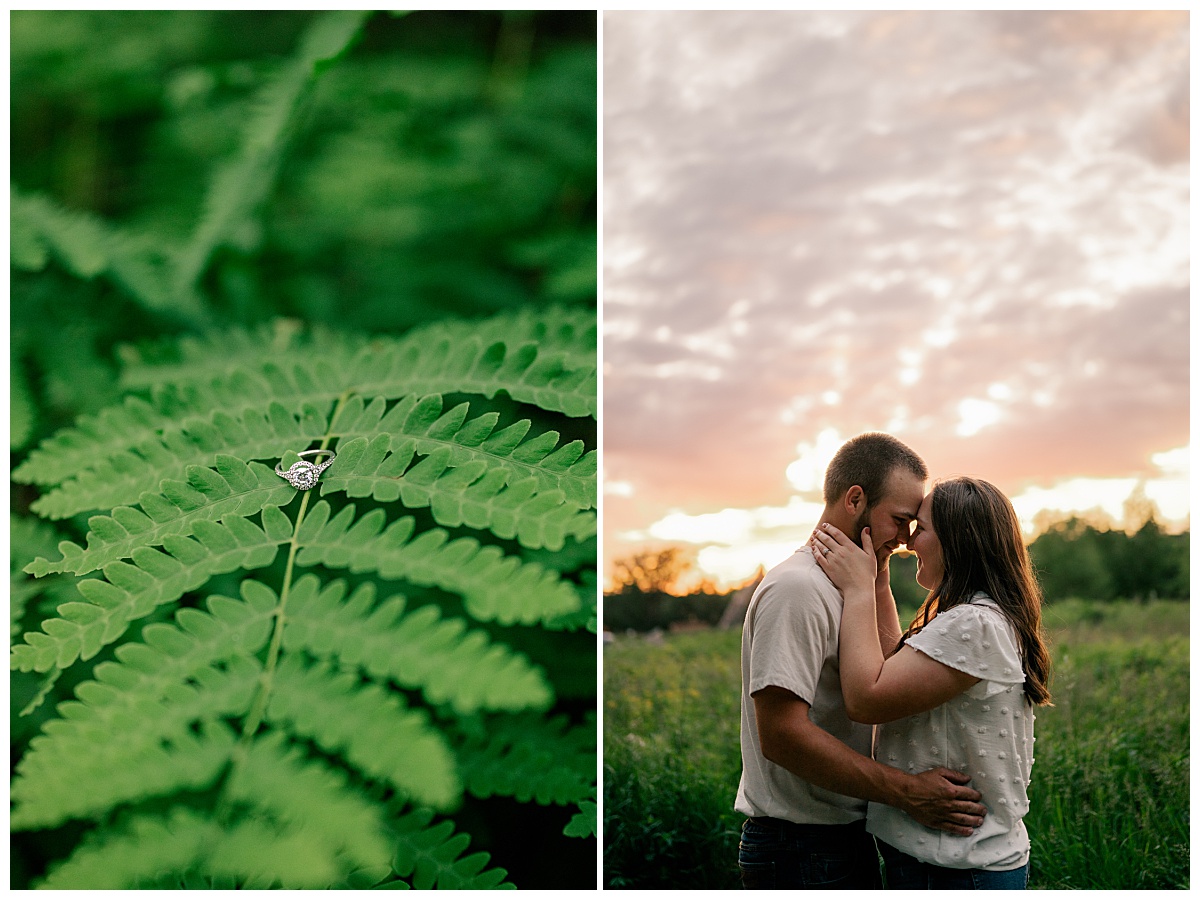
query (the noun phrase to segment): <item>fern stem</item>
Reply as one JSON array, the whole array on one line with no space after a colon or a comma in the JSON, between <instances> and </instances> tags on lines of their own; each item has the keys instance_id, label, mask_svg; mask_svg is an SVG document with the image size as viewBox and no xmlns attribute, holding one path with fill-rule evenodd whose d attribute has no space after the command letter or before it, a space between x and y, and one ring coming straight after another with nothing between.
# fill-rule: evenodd
<instances>
[{"instance_id":1,"label":"fern stem","mask_svg":"<svg viewBox=\"0 0 1200 900\"><path fill-rule=\"evenodd\" d=\"M265 714L281 649L285 624L285 612L293 579L295 559L299 549L298 537L311 496L311 491L305 491L297 514L288 553L276 614L276 619L259 690L254 703L245 721L238 752L239 758L243 756L246 747L256 734ZM325 451L333 435L333 426L337 421L342 409L352 394L349 390L340 395L319 448Z\"/></svg>"},{"instance_id":2,"label":"fern stem","mask_svg":"<svg viewBox=\"0 0 1200 900\"><path fill-rule=\"evenodd\" d=\"M275 671L281 649L285 620L285 611L294 572L294 562L298 549L296 537L302 524L311 493L306 491L302 497L289 550L280 596L279 604L276 610L276 619L267 658L261 678L261 684L253 705L245 721L239 751L243 750L253 738L261 724L270 696Z\"/></svg>"},{"instance_id":3,"label":"fern stem","mask_svg":"<svg viewBox=\"0 0 1200 900\"><path fill-rule=\"evenodd\" d=\"M286 606L293 578L295 558L299 547L297 536L304 519L311 493L307 490L303 495L296 519L279 597L279 604L275 612L276 619L266 661L261 678L259 690L255 698L254 704L246 718L238 751L239 758L260 727L270 696L275 671L282 646ZM327 438L321 443L324 450Z\"/></svg>"}]
</instances>

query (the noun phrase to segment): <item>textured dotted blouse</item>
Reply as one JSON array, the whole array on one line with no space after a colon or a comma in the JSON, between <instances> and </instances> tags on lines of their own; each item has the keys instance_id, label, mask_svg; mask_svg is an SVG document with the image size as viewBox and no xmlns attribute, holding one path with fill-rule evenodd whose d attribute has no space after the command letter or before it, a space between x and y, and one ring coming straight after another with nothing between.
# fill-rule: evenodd
<instances>
[{"instance_id":1,"label":"textured dotted blouse","mask_svg":"<svg viewBox=\"0 0 1200 900\"><path fill-rule=\"evenodd\" d=\"M1028 862L1030 842L1022 818L1029 809L1027 792L1033 760L1034 713L1023 692L1024 676L1016 633L993 600L979 592L967 603L941 613L906 643L934 659L982 680L971 688L934 710L878 726L875 757L877 761L915 774L942 765L971 775L971 786L982 793L987 813L982 826L970 837L962 837L924 827L893 807L871 802L868 811L867 829L881 840L922 861L949 868L1003 871L1019 867Z\"/></svg>"}]
</instances>

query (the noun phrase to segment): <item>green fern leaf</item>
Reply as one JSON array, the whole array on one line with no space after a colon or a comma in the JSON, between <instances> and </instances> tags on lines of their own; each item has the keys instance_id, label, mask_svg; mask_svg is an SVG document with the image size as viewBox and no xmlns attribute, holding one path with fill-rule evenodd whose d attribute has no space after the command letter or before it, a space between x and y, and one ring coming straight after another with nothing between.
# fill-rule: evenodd
<instances>
[{"instance_id":1,"label":"green fern leaf","mask_svg":"<svg viewBox=\"0 0 1200 900\"><path fill-rule=\"evenodd\" d=\"M255 100L240 153L215 173L204 206L204 212L191 238L179 254L176 265L174 291L177 298L195 297L195 286L215 251L222 246L239 242L247 224L267 195L283 157L283 151L296 118L326 63L341 55L358 35L369 12L337 11L318 17L303 36L299 51L279 75L264 86Z\"/></svg>"},{"instance_id":2,"label":"green fern leaf","mask_svg":"<svg viewBox=\"0 0 1200 900\"><path fill-rule=\"evenodd\" d=\"M403 794L422 804L440 808L449 807L458 797L461 790L452 754L442 737L433 729L424 712L405 710L397 696L372 685L361 687L356 676L331 671L327 665L306 666L294 655L285 657L277 669L267 718L315 741L324 751L341 754L370 777L386 780Z\"/></svg>"},{"instance_id":3,"label":"green fern leaf","mask_svg":"<svg viewBox=\"0 0 1200 900\"><path fill-rule=\"evenodd\" d=\"M333 849L341 861L340 870L387 866L391 852L387 830L378 807L357 793L347 790L348 782L342 773L320 762L305 759L299 748L287 745L282 734L275 732L251 744L244 758L244 765L236 768L227 785L227 801L233 804L246 804L286 828L293 828L317 835L321 847Z\"/></svg>"},{"instance_id":4,"label":"green fern leaf","mask_svg":"<svg viewBox=\"0 0 1200 900\"><path fill-rule=\"evenodd\" d=\"M20 361L16 354L10 353L10 450L17 450L25 446L32 437L37 424L38 414L37 403L31 391Z\"/></svg>"},{"instance_id":5,"label":"green fern leaf","mask_svg":"<svg viewBox=\"0 0 1200 900\"><path fill-rule=\"evenodd\" d=\"M302 649L321 659L338 658L343 666L356 666L374 678L391 680L403 688L421 688L429 702L437 706L448 702L459 714L485 710L545 709L553 696L542 671L503 645L492 644L482 631L467 632L462 619L441 619L435 607L426 606L407 612L403 597L394 597L376 606L372 585L362 585L346 600L344 583L335 581L322 591L315 576L306 576L297 582L290 596L284 642L285 649Z\"/></svg>"},{"instance_id":6,"label":"green fern leaf","mask_svg":"<svg viewBox=\"0 0 1200 900\"><path fill-rule=\"evenodd\" d=\"M410 393L434 394L461 392L493 397L502 392L516 400L575 417L596 415L597 374L594 362L583 366L574 365L569 353L549 353L532 342L513 348L501 341L487 346L480 337L459 341L443 338L430 343L401 345L380 350L368 349L360 353L353 364L363 394L395 397Z\"/></svg>"},{"instance_id":7,"label":"green fern leaf","mask_svg":"<svg viewBox=\"0 0 1200 900\"><path fill-rule=\"evenodd\" d=\"M466 787L472 794L484 798L497 795L514 797L524 802L534 798L541 804L577 804L585 800L595 800L596 761L595 722L590 716L580 725L570 726L564 716L546 720L521 714L489 721L486 734L478 733L469 738L460 756Z\"/></svg>"},{"instance_id":8,"label":"green fern leaf","mask_svg":"<svg viewBox=\"0 0 1200 900\"><path fill-rule=\"evenodd\" d=\"M117 561L103 568L105 579L84 579L77 585L86 602L67 603L57 609L61 617L42 622L42 632L26 632L23 643L13 648L12 666L23 671L48 671L55 666L65 669L79 659L88 660L103 647L120 638L130 622L150 614L158 606L178 601L188 591L202 586L212 575L267 566L275 559L278 544L290 537L286 517L272 506L263 510L264 529L245 519L234 517L223 523L195 522L195 538L167 536L162 543L167 553L144 547L133 550L131 563Z\"/></svg>"},{"instance_id":9,"label":"green fern leaf","mask_svg":"<svg viewBox=\"0 0 1200 900\"><path fill-rule=\"evenodd\" d=\"M532 624L578 610L581 602L571 585L538 564L524 564L516 557L506 557L499 548L467 538L449 540L445 531L430 529L413 538L415 523L412 518L401 518L381 531L387 517L381 510L373 510L355 521L352 504L331 518L329 504L323 500L314 506L298 535L300 564L344 568L356 573L376 571L389 580L403 579L424 586L437 586L462 595L468 612L476 619L507 624Z\"/></svg>"},{"instance_id":10,"label":"green fern leaf","mask_svg":"<svg viewBox=\"0 0 1200 900\"><path fill-rule=\"evenodd\" d=\"M399 499L409 508L430 507L436 522L447 527L466 526L488 530L505 539L518 538L525 547L561 550L568 536L580 540L595 534L596 516L579 510L560 490L542 490L537 477L515 478L504 465L489 467L494 459L465 460L452 466L453 453L450 448L436 448L419 462L415 461L416 441L403 440L396 451L388 450L388 435L379 435L369 442L363 437L338 445L338 465L322 483L322 495L342 491L353 497L369 497L385 503Z\"/></svg>"},{"instance_id":11,"label":"green fern leaf","mask_svg":"<svg viewBox=\"0 0 1200 900\"><path fill-rule=\"evenodd\" d=\"M435 826L429 827L432 816L428 811L417 810L409 814L397 823L397 828L401 833L401 840L392 864L397 875L411 880L411 887L418 889L470 889L479 890L515 887L504 882L507 873L502 869L484 870L489 858L487 854L479 853L458 859L469 844L469 836L462 834L454 835L454 825L449 822L442 822ZM392 887L390 883L380 887Z\"/></svg>"},{"instance_id":12,"label":"green fern leaf","mask_svg":"<svg viewBox=\"0 0 1200 900\"><path fill-rule=\"evenodd\" d=\"M68 480L84 482L67 490L68 500L50 502L39 514L65 516L81 511L134 502L140 493L157 489L138 457L157 465L164 452L176 457L180 476L187 465L213 466L216 450L245 459L283 455L277 442L258 449L236 445L237 426L225 411L245 409L248 399L270 414L269 422L278 436L298 439L311 434L322 409L349 395L378 396L391 400L409 396L462 392L494 395L502 390L517 399L574 415L595 414L595 361L569 364L576 375L564 380L562 402L540 400L530 385L542 383L542 375L532 372L539 350L531 343L515 353L517 362L502 363L515 354L503 343L494 343L488 351L497 361L490 376L469 377L473 364L456 359L464 352L456 349L452 366L448 361L454 327L428 328L427 341L381 349L366 348L348 363L337 355L282 369L272 362L235 370L201 384L159 391L152 402L134 399L88 418L37 448L12 474L20 483L59 484ZM585 509L595 505L595 454L571 460L561 487ZM121 492L108 494L94 486L113 479L121 480ZM546 461L560 467L579 447L573 444L556 459ZM477 353L479 340L468 341L467 356ZM554 356L569 361L575 358L564 350ZM102 478L84 478L92 470L101 470ZM191 415L190 425L181 428L178 420ZM503 445L495 437L489 451ZM577 490L573 486L579 477L585 480Z\"/></svg>"},{"instance_id":13,"label":"green fern leaf","mask_svg":"<svg viewBox=\"0 0 1200 900\"><path fill-rule=\"evenodd\" d=\"M534 477L540 490L559 490L581 510L596 506L596 452L585 453L581 440L558 447L559 434L551 430L525 441L531 423L525 419L495 433L499 417L493 412L468 420L469 404L462 403L443 413L442 396L405 397L384 415L385 401L381 396L366 406L357 396L345 403L330 431L342 441L339 451L354 459L338 467L339 474L372 475L375 471L369 466L383 463L387 450L404 458L404 462L395 464L403 472L414 454L431 455L441 453L445 460L442 467L486 463L509 473L515 479ZM391 446L379 439L385 435L391 437Z\"/></svg>"},{"instance_id":14,"label":"green fern leaf","mask_svg":"<svg viewBox=\"0 0 1200 900\"><path fill-rule=\"evenodd\" d=\"M108 809L113 803L153 795L180 784L172 779L186 770L191 783L211 778L233 744L220 733L198 745L190 731L198 723L247 712L262 669L252 655L266 643L276 610L271 592L244 590L246 601L210 597L208 614L190 608L178 612L178 627L154 624L143 630L143 643L127 643L116 650L117 661L98 664L95 679L78 687L76 700L59 705L60 719L49 724L44 734L34 738L19 765L12 789L13 827L46 827ZM184 755L169 749L182 742L192 752ZM104 784L85 789L95 779Z\"/></svg>"},{"instance_id":15,"label":"green fern leaf","mask_svg":"<svg viewBox=\"0 0 1200 900\"><path fill-rule=\"evenodd\" d=\"M94 730L59 752L58 747L38 750L33 762L18 769L18 778L11 791L15 805L9 826L16 831L52 827L70 819L93 818L117 805L187 790L200 790L212 784L228 761L235 742L231 733L210 727L201 739L187 732L178 734L167 749L158 742L140 741L132 747L105 747L113 742L111 735ZM84 765L77 764L81 756L76 752L86 737L90 752ZM252 680L236 685L248 704ZM60 768L69 762L72 766L68 771ZM32 744L28 756L36 751Z\"/></svg>"},{"instance_id":16,"label":"green fern leaf","mask_svg":"<svg viewBox=\"0 0 1200 900\"><path fill-rule=\"evenodd\" d=\"M83 212L65 210L46 197L24 193L10 186L10 213L15 233L13 263L21 269L36 271L42 269L51 254L70 272L85 280L106 274L132 298L146 309L180 318L195 324L204 324L210 317L197 302L172 303L163 273L154 260L150 242L124 233Z\"/></svg>"},{"instance_id":17,"label":"green fern leaf","mask_svg":"<svg viewBox=\"0 0 1200 900\"><path fill-rule=\"evenodd\" d=\"M203 495L216 492L219 500L226 490L220 479L213 479L204 468L219 465L221 459L281 458L288 447L303 446L327 434L327 418L307 402L297 413L276 402L271 402L263 414L247 409L239 419L219 412L209 421L195 419L180 429L164 430L159 441L147 441L131 451L120 451L77 470L73 477L37 500L31 508L40 515L56 520L94 509L106 509L140 500L144 503L146 493L162 491L170 502L187 512L206 502ZM164 468L186 475L188 483L161 479ZM271 473L275 486L283 484Z\"/></svg>"},{"instance_id":18,"label":"green fern leaf","mask_svg":"<svg viewBox=\"0 0 1200 900\"><path fill-rule=\"evenodd\" d=\"M546 350L563 354L569 369L595 367L597 344L597 330L595 318L589 311L567 307L549 307L541 309L523 309L493 317L482 322L443 322L415 330L405 338L405 342L426 342L430 333L438 332L455 341L476 334L489 343L521 344L533 342Z\"/></svg>"},{"instance_id":19,"label":"green fern leaf","mask_svg":"<svg viewBox=\"0 0 1200 900\"><path fill-rule=\"evenodd\" d=\"M368 341L362 336L342 333L318 326L307 328L294 319L278 319L253 329L229 328L164 340L120 346L118 352L122 365L119 382L122 389L145 391L160 385L205 383L214 377L259 364L266 357L286 367L308 362L316 355L341 361L334 368L343 368Z\"/></svg>"},{"instance_id":20,"label":"green fern leaf","mask_svg":"<svg viewBox=\"0 0 1200 900\"><path fill-rule=\"evenodd\" d=\"M127 397L121 405L108 408L97 415L81 417L72 428L63 431L43 442L13 473L13 479L19 483L36 484L55 484L75 476L78 472L95 464L95 460L106 455L106 447L121 448L155 434L166 420L164 412L141 398Z\"/></svg>"},{"instance_id":21,"label":"green fern leaf","mask_svg":"<svg viewBox=\"0 0 1200 900\"><path fill-rule=\"evenodd\" d=\"M591 801L580 801L579 810L564 829L564 835L581 838L596 837L598 833L597 820L598 820L596 803Z\"/></svg>"},{"instance_id":22,"label":"green fern leaf","mask_svg":"<svg viewBox=\"0 0 1200 900\"><path fill-rule=\"evenodd\" d=\"M164 482L164 494L141 496L141 510L117 506L109 516L96 516L89 519L88 546L84 549L69 541L59 544L61 559L50 563L40 557L26 567L26 571L37 576L64 571L84 575L115 561L130 558L137 548L161 546L168 536L192 536L196 523L217 520L227 515L245 517L261 512L265 507L286 504L295 491L266 466L253 462L247 465L236 458L219 454L216 458L216 471L195 467L188 469L188 483Z\"/></svg>"},{"instance_id":23,"label":"green fern leaf","mask_svg":"<svg viewBox=\"0 0 1200 900\"><path fill-rule=\"evenodd\" d=\"M330 847L322 843L318 834L304 831L282 832L253 819L227 826L179 806L163 817L145 815L132 818L117 832L97 836L80 847L69 859L55 867L39 886L44 889L125 889L160 878L164 873L198 871L213 879L230 878L242 883L298 889L327 886L338 874Z\"/></svg>"},{"instance_id":24,"label":"green fern leaf","mask_svg":"<svg viewBox=\"0 0 1200 900\"><path fill-rule=\"evenodd\" d=\"M77 598L73 578L57 577L42 579L30 579L24 574L20 562L51 551L62 536L51 526L35 519L10 515L9 541L11 558L10 587L10 622L11 634L14 638L23 631L22 622L25 611L29 604L40 596L49 594L63 601Z\"/></svg>"}]
</instances>

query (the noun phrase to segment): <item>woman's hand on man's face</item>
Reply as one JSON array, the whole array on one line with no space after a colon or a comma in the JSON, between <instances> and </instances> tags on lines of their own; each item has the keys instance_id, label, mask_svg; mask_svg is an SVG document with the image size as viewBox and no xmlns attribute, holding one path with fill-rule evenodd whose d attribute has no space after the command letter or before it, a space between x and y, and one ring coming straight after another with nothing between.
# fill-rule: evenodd
<instances>
[{"instance_id":1,"label":"woman's hand on man's face","mask_svg":"<svg viewBox=\"0 0 1200 900\"><path fill-rule=\"evenodd\" d=\"M819 565L834 584L845 595L854 589L860 589L866 593L873 594L873 586L878 570L869 528L864 528L862 534L862 547L857 546L839 529L829 523L822 523L815 531L810 542Z\"/></svg>"}]
</instances>

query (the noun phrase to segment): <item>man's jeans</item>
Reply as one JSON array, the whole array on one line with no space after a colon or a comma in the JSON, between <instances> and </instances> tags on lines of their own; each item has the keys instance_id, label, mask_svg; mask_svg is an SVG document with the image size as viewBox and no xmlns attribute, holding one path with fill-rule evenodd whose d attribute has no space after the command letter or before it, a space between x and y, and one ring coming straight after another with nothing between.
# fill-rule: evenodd
<instances>
[{"instance_id":1,"label":"man's jeans","mask_svg":"<svg viewBox=\"0 0 1200 900\"><path fill-rule=\"evenodd\" d=\"M887 889L944 890L952 889L965 890L1024 890L1027 886L1029 865L1007 871L989 871L978 869L950 869L922 862L881 841L877 844L885 863Z\"/></svg>"},{"instance_id":2,"label":"man's jeans","mask_svg":"<svg viewBox=\"0 0 1200 900\"><path fill-rule=\"evenodd\" d=\"M881 886L879 862L873 837L865 832L865 822L861 821L847 825L801 825L776 819L759 817L746 820L743 826L739 852L739 864L744 889L822 888L827 889L877 889Z\"/></svg>"}]
</instances>

